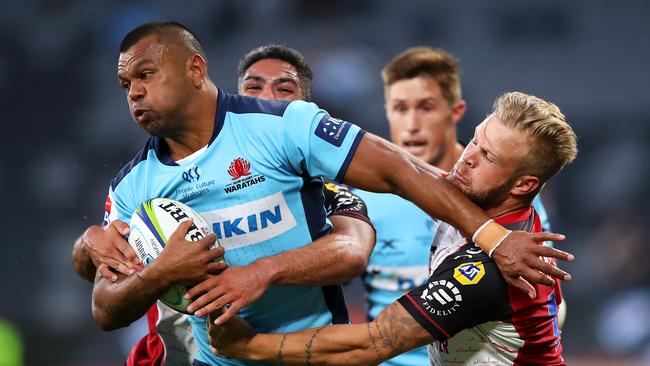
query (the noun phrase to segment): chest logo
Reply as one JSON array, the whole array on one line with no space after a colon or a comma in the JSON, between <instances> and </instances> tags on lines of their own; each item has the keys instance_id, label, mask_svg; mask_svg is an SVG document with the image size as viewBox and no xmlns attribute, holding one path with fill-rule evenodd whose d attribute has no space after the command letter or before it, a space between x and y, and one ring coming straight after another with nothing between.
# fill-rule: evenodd
<instances>
[{"instance_id":1,"label":"chest logo","mask_svg":"<svg viewBox=\"0 0 650 366\"><path fill-rule=\"evenodd\" d=\"M233 181L245 176L250 176L250 164L245 158L238 157L232 161L228 169L228 172L231 177Z\"/></svg>"},{"instance_id":2,"label":"chest logo","mask_svg":"<svg viewBox=\"0 0 650 366\"><path fill-rule=\"evenodd\" d=\"M239 190L265 181L265 176L260 174L252 174L250 163L245 159L241 157L238 157L231 162L227 171L231 178L231 183L227 184L224 188L225 193L229 194Z\"/></svg>"}]
</instances>

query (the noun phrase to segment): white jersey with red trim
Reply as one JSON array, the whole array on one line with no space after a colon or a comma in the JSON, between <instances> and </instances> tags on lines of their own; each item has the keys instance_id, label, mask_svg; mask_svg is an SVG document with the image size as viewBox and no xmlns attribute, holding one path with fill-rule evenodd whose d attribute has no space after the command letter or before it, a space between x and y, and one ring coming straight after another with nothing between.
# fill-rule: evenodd
<instances>
[{"instance_id":1,"label":"white jersey with red trim","mask_svg":"<svg viewBox=\"0 0 650 366\"><path fill-rule=\"evenodd\" d=\"M555 287L536 286L537 298L532 300L524 293L507 285L494 262L476 245L462 236L460 232L446 223L441 223L434 237L430 266L430 278L426 284L410 292L398 300L418 323L439 340L428 347L431 365L468 365L477 364L500 365L565 365L563 358L557 319L557 309L561 299L561 290L557 279ZM531 207L500 217L497 222L511 229L538 232L541 227L538 215Z\"/></svg>"}]
</instances>

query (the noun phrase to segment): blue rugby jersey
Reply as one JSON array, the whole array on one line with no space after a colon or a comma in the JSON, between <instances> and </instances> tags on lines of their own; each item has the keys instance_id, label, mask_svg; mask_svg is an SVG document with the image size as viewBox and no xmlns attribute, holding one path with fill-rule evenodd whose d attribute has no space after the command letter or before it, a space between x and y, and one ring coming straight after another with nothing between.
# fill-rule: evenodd
<instances>
[{"instance_id":1,"label":"blue rugby jersey","mask_svg":"<svg viewBox=\"0 0 650 366\"><path fill-rule=\"evenodd\" d=\"M375 193L354 189L354 193L361 197L366 204L369 217L376 230L377 239L375 248L369 260L368 266L363 277L364 286L366 290L366 306L369 320L375 319L382 310L409 291L427 282L429 275L429 255L437 249L431 246L434 235L439 225L439 221L431 219L426 213L410 202L396 195ZM421 347L386 361L383 365L398 366L429 365L427 347ZM549 231L548 217L538 195L534 201L534 206L540 217L544 230Z\"/></svg>"},{"instance_id":2,"label":"blue rugby jersey","mask_svg":"<svg viewBox=\"0 0 650 366\"><path fill-rule=\"evenodd\" d=\"M157 197L168 197L184 202L202 214L212 225L219 241L226 248L225 257L230 265L247 265L257 259L304 246L328 232L330 228L323 205L322 182L311 178L319 176L335 180L341 180L364 132L353 124L333 118L314 104L300 101L276 102L226 94L219 90L214 132L207 149L192 161L179 165L171 160L162 139L152 136L133 160L122 169L110 186L106 222L118 219L128 222L133 212L143 201ZM317 326L349 322L340 286L330 286L273 286L257 301L239 312L258 332L272 333L296 331ZM204 318L191 317L193 332L199 346L197 360L211 364L228 365L257 364L223 359L213 355L208 344Z\"/></svg>"}]
</instances>

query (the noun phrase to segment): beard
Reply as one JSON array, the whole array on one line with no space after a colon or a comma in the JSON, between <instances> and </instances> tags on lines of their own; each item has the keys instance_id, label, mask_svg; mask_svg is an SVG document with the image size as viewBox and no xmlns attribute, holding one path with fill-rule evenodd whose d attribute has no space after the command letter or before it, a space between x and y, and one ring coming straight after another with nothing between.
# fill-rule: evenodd
<instances>
[{"instance_id":1,"label":"beard","mask_svg":"<svg viewBox=\"0 0 650 366\"><path fill-rule=\"evenodd\" d=\"M511 189L518 178L518 176L513 176L507 180L507 181L500 185L483 191L471 190L466 187L461 185L454 180L451 182L463 192L466 197L484 211L500 206L508 197Z\"/></svg>"},{"instance_id":2,"label":"beard","mask_svg":"<svg viewBox=\"0 0 650 366\"><path fill-rule=\"evenodd\" d=\"M466 196L474 203L484 211L500 206L507 198L512 187L512 182L509 181L499 186L486 191L480 192L465 192Z\"/></svg>"}]
</instances>

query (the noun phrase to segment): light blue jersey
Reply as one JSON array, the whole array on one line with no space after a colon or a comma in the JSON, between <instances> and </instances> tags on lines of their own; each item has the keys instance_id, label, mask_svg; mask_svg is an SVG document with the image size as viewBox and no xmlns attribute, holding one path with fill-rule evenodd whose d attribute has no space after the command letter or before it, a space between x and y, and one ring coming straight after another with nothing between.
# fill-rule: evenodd
<instances>
[{"instance_id":1,"label":"light blue jersey","mask_svg":"<svg viewBox=\"0 0 650 366\"><path fill-rule=\"evenodd\" d=\"M412 289L427 282L429 271L429 255L436 249L431 247L433 237L439 225L438 220L432 220L426 213L410 202L396 195L375 193L358 190L353 191L366 202L369 217L376 230L377 240L363 279L366 290L366 304L369 320L375 319L382 310ZM386 361L381 365L404 366L429 365L428 355L426 347L421 347ZM534 201L534 206L539 215L545 231L549 230L546 212L538 195Z\"/></svg>"},{"instance_id":2,"label":"light blue jersey","mask_svg":"<svg viewBox=\"0 0 650 366\"><path fill-rule=\"evenodd\" d=\"M156 197L168 197L184 202L202 214L212 225L219 241L226 248L225 257L231 266L246 265L258 259L301 247L327 233L330 228L323 205L322 182L310 178L319 176L341 180L364 132L351 123L332 118L314 104L300 101L276 102L226 94L219 90L217 114L213 136L206 150L190 162L178 165L169 158L163 140L155 137L149 139L144 149L119 174L110 187L107 222L118 219L128 222L133 212L143 201ZM336 323L348 323L348 318L340 286L273 286L257 301L239 312L258 332L270 333L289 332ZM208 344L204 318L191 317L190 321L199 349L198 361L218 365L260 364L223 359L213 355Z\"/></svg>"}]
</instances>

